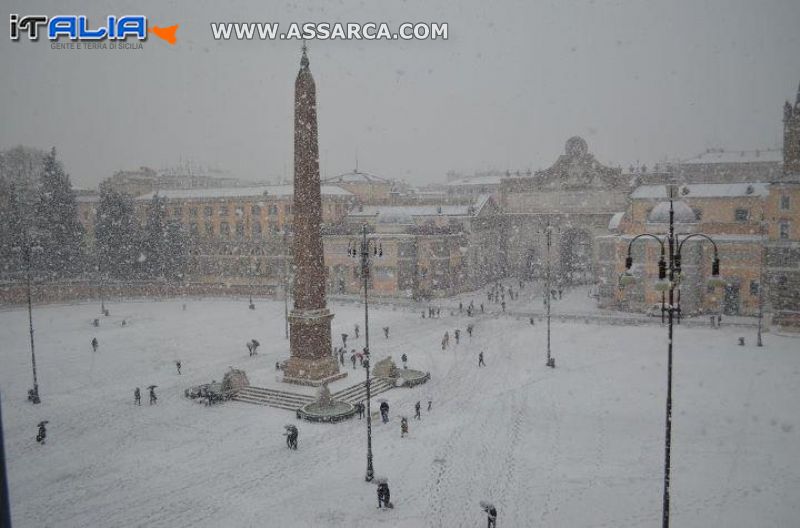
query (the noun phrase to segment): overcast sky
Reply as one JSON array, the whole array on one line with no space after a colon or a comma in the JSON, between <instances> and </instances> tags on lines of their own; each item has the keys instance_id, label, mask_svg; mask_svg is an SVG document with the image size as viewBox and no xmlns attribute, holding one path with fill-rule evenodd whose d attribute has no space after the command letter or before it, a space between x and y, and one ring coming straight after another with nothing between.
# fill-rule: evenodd
<instances>
[{"instance_id":1,"label":"overcast sky","mask_svg":"<svg viewBox=\"0 0 800 528\"><path fill-rule=\"evenodd\" d=\"M361 170L418 184L443 181L447 171L544 168L554 163L568 137L581 134L599 160L612 165L690 157L710 147L760 148L781 146L782 101L795 97L800 76L800 0L538 1L341 0L333 2L196 1L188 2L141 1L87 2L3 1L5 28L0 39L0 149L22 144L46 148L55 144L77 187L93 187L119 169L174 166L182 159L220 168L244 179L272 179L292 174L293 83L299 66L299 41L216 42L211 36L211 21L328 22L449 22L448 41L310 41L309 55L318 90L321 166L324 177L352 170L357 154ZM95 24L109 14L147 14L151 25L181 24L174 47L152 36L141 50L51 50L48 42L9 41L7 14L87 14Z\"/></svg>"}]
</instances>

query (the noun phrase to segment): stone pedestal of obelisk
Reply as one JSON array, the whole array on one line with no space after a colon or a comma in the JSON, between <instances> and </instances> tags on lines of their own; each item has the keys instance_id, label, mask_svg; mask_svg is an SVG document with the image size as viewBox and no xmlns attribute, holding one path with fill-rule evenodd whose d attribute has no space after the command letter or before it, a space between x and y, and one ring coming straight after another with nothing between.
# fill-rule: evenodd
<instances>
[{"instance_id":1,"label":"stone pedestal of obelisk","mask_svg":"<svg viewBox=\"0 0 800 528\"><path fill-rule=\"evenodd\" d=\"M332 354L331 323L333 316L326 307L326 270L324 263L321 230L322 214L318 151L318 135L315 84L309 68L309 62L304 46L300 69L295 85L293 233L294 303L289 317L290 331L290 358L285 362L283 382L317 386L345 377L347 372L340 373L338 362Z\"/></svg>"}]
</instances>

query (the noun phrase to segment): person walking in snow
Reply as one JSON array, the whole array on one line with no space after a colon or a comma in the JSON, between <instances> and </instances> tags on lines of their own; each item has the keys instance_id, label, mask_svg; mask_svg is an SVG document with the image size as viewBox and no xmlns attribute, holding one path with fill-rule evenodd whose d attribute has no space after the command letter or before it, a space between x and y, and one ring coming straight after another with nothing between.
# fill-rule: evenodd
<instances>
[{"instance_id":1,"label":"person walking in snow","mask_svg":"<svg viewBox=\"0 0 800 528\"><path fill-rule=\"evenodd\" d=\"M156 404L157 400L157 397L154 390L156 386L150 386L149 389L149 404L152 405Z\"/></svg>"},{"instance_id":2,"label":"person walking in snow","mask_svg":"<svg viewBox=\"0 0 800 528\"><path fill-rule=\"evenodd\" d=\"M404 436L408 434L408 423L406 418L402 416L401 421L401 438L406 437Z\"/></svg>"},{"instance_id":3,"label":"person walking in snow","mask_svg":"<svg viewBox=\"0 0 800 528\"><path fill-rule=\"evenodd\" d=\"M357 324L355 324L354 331L356 340L357 339L359 338L359 325Z\"/></svg>"},{"instance_id":4,"label":"person walking in snow","mask_svg":"<svg viewBox=\"0 0 800 528\"><path fill-rule=\"evenodd\" d=\"M92 341L90 342L94 352L95 350L95 353L99 345L98 341L96 337L93 337Z\"/></svg>"},{"instance_id":5,"label":"person walking in snow","mask_svg":"<svg viewBox=\"0 0 800 528\"><path fill-rule=\"evenodd\" d=\"M449 333L447 330L444 334L442 341L442 350L444 350L448 347L449 343Z\"/></svg>"},{"instance_id":6,"label":"person walking in snow","mask_svg":"<svg viewBox=\"0 0 800 528\"><path fill-rule=\"evenodd\" d=\"M380 403L380 412L382 419L383 423L388 423L388 419L389 407L388 402L384 401Z\"/></svg>"},{"instance_id":7,"label":"person walking in snow","mask_svg":"<svg viewBox=\"0 0 800 528\"><path fill-rule=\"evenodd\" d=\"M134 391L134 394L135 404L141 406L141 395L140 388L136 387Z\"/></svg>"},{"instance_id":8,"label":"person walking in snow","mask_svg":"<svg viewBox=\"0 0 800 528\"><path fill-rule=\"evenodd\" d=\"M285 426L287 432L285 433L287 438L286 442L288 448L293 450L297 450L297 447L299 432L296 426L292 425L287 425L289 426Z\"/></svg>"},{"instance_id":9,"label":"person walking in snow","mask_svg":"<svg viewBox=\"0 0 800 528\"><path fill-rule=\"evenodd\" d=\"M438 319L440 316L440 310L441 310L440 308L436 308L436 318Z\"/></svg>"},{"instance_id":10,"label":"person walking in snow","mask_svg":"<svg viewBox=\"0 0 800 528\"><path fill-rule=\"evenodd\" d=\"M339 357L341 365L344 366L345 362L344 358L345 352L345 351L344 347L343 347L339 349Z\"/></svg>"},{"instance_id":11,"label":"person walking in snow","mask_svg":"<svg viewBox=\"0 0 800 528\"><path fill-rule=\"evenodd\" d=\"M383 331L386 339L390 338L389 337L389 333L390 327L388 326L384 327L383 326Z\"/></svg>"},{"instance_id":12,"label":"person walking in snow","mask_svg":"<svg viewBox=\"0 0 800 528\"><path fill-rule=\"evenodd\" d=\"M181 361L179 360L176 361L176 366L178 375L182 374L181 373Z\"/></svg>"},{"instance_id":13,"label":"person walking in snow","mask_svg":"<svg viewBox=\"0 0 800 528\"><path fill-rule=\"evenodd\" d=\"M359 419L360 420L364 417L365 407L363 402L358 402L356 405L356 409L358 413Z\"/></svg>"},{"instance_id":14,"label":"person walking in snow","mask_svg":"<svg viewBox=\"0 0 800 528\"><path fill-rule=\"evenodd\" d=\"M392 508L390 500L390 492L388 483L384 482L379 483L377 488L378 502L378 508Z\"/></svg>"},{"instance_id":15,"label":"person walking in snow","mask_svg":"<svg viewBox=\"0 0 800 528\"><path fill-rule=\"evenodd\" d=\"M473 324L469 324L467 327L468 336L471 338L473 333L474 326Z\"/></svg>"},{"instance_id":16,"label":"person walking in snow","mask_svg":"<svg viewBox=\"0 0 800 528\"><path fill-rule=\"evenodd\" d=\"M480 307L481 313L484 314L485 312L484 308L484 304L482 303L481 302Z\"/></svg>"},{"instance_id":17,"label":"person walking in snow","mask_svg":"<svg viewBox=\"0 0 800 528\"><path fill-rule=\"evenodd\" d=\"M351 354L350 358L352 363L352 368L355 369L356 369L356 355L354 350Z\"/></svg>"},{"instance_id":18,"label":"person walking in snow","mask_svg":"<svg viewBox=\"0 0 800 528\"><path fill-rule=\"evenodd\" d=\"M429 397L428 402L427 411L430 412L432 408L432 399L433 398Z\"/></svg>"},{"instance_id":19,"label":"person walking in snow","mask_svg":"<svg viewBox=\"0 0 800 528\"><path fill-rule=\"evenodd\" d=\"M479 367L484 366L485 366L483 351L482 350L479 354L479 360L478 365Z\"/></svg>"},{"instance_id":20,"label":"person walking in snow","mask_svg":"<svg viewBox=\"0 0 800 528\"><path fill-rule=\"evenodd\" d=\"M461 302L459 302L459 313L463 313L463 303Z\"/></svg>"},{"instance_id":21,"label":"person walking in snow","mask_svg":"<svg viewBox=\"0 0 800 528\"><path fill-rule=\"evenodd\" d=\"M46 421L41 421L38 425L38 432L36 437L36 441L41 445L45 445L46 433L46 429L45 425L50 422Z\"/></svg>"},{"instance_id":22,"label":"person walking in snow","mask_svg":"<svg viewBox=\"0 0 800 528\"><path fill-rule=\"evenodd\" d=\"M455 329L454 334L456 344L459 344L460 340L460 329Z\"/></svg>"},{"instance_id":23,"label":"person walking in snow","mask_svg":"<svg viewBox=\"0 0 800 528\"><path fill-rule=\"evenodd\" d=\"M506 310L506 302L503 300L501 304L503 314Z\"/></svg>"},{"instance_id":24,"label":"person walking in snow","mask_svg":"<svg viewBox=\"0 0 800 528\"><path fill-rule=\"evenodd\" d=\"M487 524L487 528L496 528L497 511L494 505L490 503L488 503L484 506L484 510L487 514L488 523Z\"/></svg>"},{"instance_id":25,"label":"person walking in snow","mask_svg":"<svg viewBox=\"0 0 800 528\"><path fill-rule=\"evenodd\" d=\"M417 401L415 405L415 419L421 420L421 412L420 414L421 409L421 405L420 401Z\"/></svg>"},{"instance_id":26,"label":"person walking in snow","mask_svg":"<svg viewBox=\"0 0 800 528\"><path fill-rule=\"evenodd\" d=\"M407 360L408 358L406 354L404 352L401 357L401 360L403 364L403 368L406 369L407 369Z\"/></svg>"}]
</instances>

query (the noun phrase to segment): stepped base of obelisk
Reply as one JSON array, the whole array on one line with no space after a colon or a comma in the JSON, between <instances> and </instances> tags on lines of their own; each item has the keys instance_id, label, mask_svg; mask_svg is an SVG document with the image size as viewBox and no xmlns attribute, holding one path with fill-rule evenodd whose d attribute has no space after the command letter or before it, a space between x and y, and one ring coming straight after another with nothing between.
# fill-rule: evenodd
<instances>
[{"instance_id":1,"label":"stepped base of obelisk","mask_svg":"<svg viewBox=\"0 0 800 528\"><path fill-rule=\"evenodd\" d=\"M336 358L332 355L330 322L334 315L326 309L316 310L293 310L289 316L290 328L290 344L291 356L284 364L284 382L303 385L318 386L346 377L348 373L339 371L339 364Z\"/></svg>"},{"instance_id":2,"label":"stepped base of obelisk","mask_svg":"<svg viewBox=\"0 0 800 528\"><path fill-rule=\"evenodd\" d=\"M320 386L346 377L348 372L339 372L339 364L335 357L330 357L318 359L309 359L294 357L290 357L284 364L283 370L284 374L282 382L310 386Z\"/></svg>"}]
</instances>

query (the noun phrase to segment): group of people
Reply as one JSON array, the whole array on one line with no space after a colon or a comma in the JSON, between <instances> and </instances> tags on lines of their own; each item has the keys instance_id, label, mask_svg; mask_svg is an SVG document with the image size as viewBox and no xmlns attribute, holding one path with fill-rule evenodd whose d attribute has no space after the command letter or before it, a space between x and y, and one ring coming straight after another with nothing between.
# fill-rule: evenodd
<instances>
[{"instance_id":1,"label":"group of people","mask_svg":"<svg viewBox=\"0 0 800 528\"><path fill-rule=\"evenodd\" d=\"M429 306L427 310L427 316L429 319L438 318L440 317L440 314L441 308L437 307L436 308L432 307ZM425 319L426 317L426 313L424 310L422 313L422 318Z\"/></svg>"},{"instance_id":2,"label":"group of people","mask_svg":"<svg viewBox=\"0 0 800 528\"><path fill-rule=\"evenodd\" d=\"M153 405L157 403L157 397L154 389L158 387L156 385L152 385L148 387L149 391L149 404ZM141 406L141 392L139 387L136 387L134 391L134 401L135 405Z\"/></svg>"},{"instance_id":3,"label":"group of people","mask_svg":"<svg viewBox=\"0 0 800 528\"><path fill-rule=\"evenodd\" d=\"M249 352L250 357L257 355L257 350L260 345L260 344L256 339L252 339L246 343L246 346Z\"/></svg>"}]
</instances>

